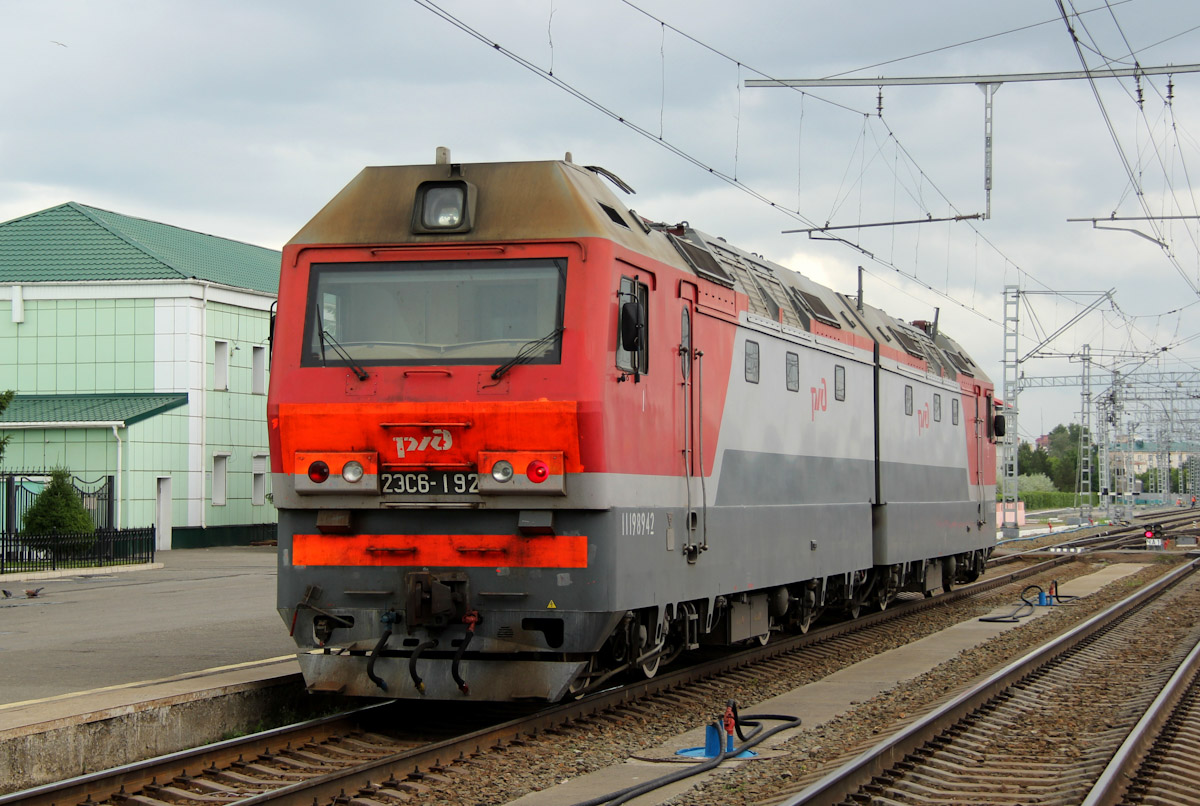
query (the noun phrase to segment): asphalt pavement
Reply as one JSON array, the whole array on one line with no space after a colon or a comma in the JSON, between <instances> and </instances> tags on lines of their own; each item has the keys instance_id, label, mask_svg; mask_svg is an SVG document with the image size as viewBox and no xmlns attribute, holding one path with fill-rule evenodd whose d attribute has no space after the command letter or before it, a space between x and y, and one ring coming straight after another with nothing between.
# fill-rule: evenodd
<instances>
[{"instance_id":1,"label":"asphalt pavement","mask_svg":"<svg viewBox=\"0 0 1200 806\"><path fill-rule=\"evenodd\" d=\"M0 588L10 591L11 598L0 598L0 705L155 679L293 654L296 648L275 608L277 570L275 547L224 547L207 549L181 549L159 552L156 559L163 567L120 573L93 568L62 579L22 580L0 576ZM43 589L33 599L26 596L25 590Z\"/></svg>"}]
</instances>

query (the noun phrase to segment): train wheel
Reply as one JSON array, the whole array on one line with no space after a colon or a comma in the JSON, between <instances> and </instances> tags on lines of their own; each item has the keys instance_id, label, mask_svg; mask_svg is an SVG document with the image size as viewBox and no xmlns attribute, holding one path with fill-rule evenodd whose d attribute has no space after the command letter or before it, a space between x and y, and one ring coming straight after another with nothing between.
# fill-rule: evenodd
<instances>
[{"instance_id":1,"label":"train wheel","mask_svg":"<svg viewBox=\"0 0 1200 806\"><path fill-rule=\"evenodd\" d=\"M986 554L984 550L978 550L973 552L970 558L970 565L968 569L964 574L965 581L969 583L976 581L984 572L986 565Z\"/></svg>"},{"instance_id":2,"label":"train wheel","mask_svg":"<svg viewBox=\"0 0 1200 806\"><path fill-rule=\"evenodd\" d=\"M879 593L877 600L880 611L884 611L895 598L902 585L903 575L901 567L893 565L888 571L886 581Z\"/></svg>"},{"instance_id":3,"label":"train wheel","mask_svg":"<svg viewBox=\"0 0 1200 806\"><path fill-rule=\"evenodd\" d=\"M578 695L583 692L595 677L597 668L597 660L595 656L592 656L575 680L570 683L568 687L568 693L573 696Z\"/></svg>"},{"instance_id":4,"label":"train wheel","mask_svg":"<svg viewBox=\"0 0 1200 806\"><path fill-rule=\"evenodd\" d=\"M855 600L847 605L846 611L851 619L855 619L859 618L861 612L862 602Z\"/></svg>"},{"instance_id":5,"label":"train wheel","mask_svg":"<svg viewBox=\"0 0 1200 806\"><path fill-rule=\"evenodd\" d=\"M815 612L809 608L805 608L797 621L796 626L801 634L806 634L809 630L814 620Z\"/></svg>"},{"instance_id":6,"label":"train wheel","mask_svg":"<svg viewBox=\"0 0 1200 806\"><path fill-rule=\"evenodd\" d=\"M770 639L770 633L769 631L759 636L756 636L754 640L758 642L760 646L766 646Z\"/></svg>"},{"instance_id":7,"label":"train wheel","mask_svg":"<svg viewBox=\"0 0 1200 806\"><path fill-rule=\"evenodd\" d=\"M957 562L954 556L942 559L942 567L943 589L947 594L953 590L955 580L957 572Z\"/></svg>"},{"instance_id":8,"label":"train wheel","mask_svg":"<svg viewBox=\"0 0 1200 806\"><path fill-rule=\"evenodd\" d=\"M816 606L817 596L815 583L810 583L799 598L800 602L798 615L793 623L802 635L808 632L813 622L822 610Z\"/></svg>"},{"instance_id":9,"label":"train wheel","mask_svg":"<svg viewBox=\"0 0 1200 806\"><path fill-rule=\"evenodd\" d=\"M638 665L645 679L650 679L655 676L661 664L662 657L667 651L667 641L670 630L670 620L668 615L664 614L661 624L658 628L662 641L655 646L650 651L654 652L655 657ZM653 627L642 629L641 635L643 642L647 643L655 637Z\"/></svg>"}]
</instances>

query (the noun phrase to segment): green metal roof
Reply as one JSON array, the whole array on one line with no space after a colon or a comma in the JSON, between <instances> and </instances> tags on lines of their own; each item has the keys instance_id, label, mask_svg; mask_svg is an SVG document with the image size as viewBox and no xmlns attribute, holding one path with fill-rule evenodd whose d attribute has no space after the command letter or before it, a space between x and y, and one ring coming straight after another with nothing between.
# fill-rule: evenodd
<instances>
[{"instance_id":1,"label":"green metal roof","mask_svg":"<svg viewBox=\"0 0 1200 806\"><path fill-rule=\"evenodd\" d=\"M196 279L275 294L278 288L281 252L121 214L69 202L0 224L0 284L123 280Z\"/></svg>"},{"instance_id":2,"label":"green metal roof","mask_svg":"<svg viewBox=\"0 0 1200 806\"><path fill-rule=\"evenodd\" d=\"M155 393L151 394L111 394L15 395L9 405L0 415L0 430L41 426L53 428L55 424L71 424L75 427L84 427L89 423L101 424L122 423L127 426L186 404L188 400L187 393Z\"/></svg>"}]
</instances>

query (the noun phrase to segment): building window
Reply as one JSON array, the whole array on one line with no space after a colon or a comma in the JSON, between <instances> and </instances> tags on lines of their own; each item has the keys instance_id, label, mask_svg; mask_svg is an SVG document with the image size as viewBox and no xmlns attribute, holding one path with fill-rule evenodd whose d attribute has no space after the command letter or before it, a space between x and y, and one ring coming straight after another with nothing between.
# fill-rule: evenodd
<instances>
[{"instance_id":1,"label":"building window","mask_svg":"<svg viewBox=\"0 0 1200 806\"><path fill-rule=\"evenodd\" d=\"M834 386L835 400L843 402L846 398L846 390L845 367L841 365L835 365L835 382Z\"/></svg>"},{"instance_id":2,"label":"building window","mask_svg":"<svg viewBox=\"0 0 1200 806\"><path fill-rule=\"evenodd\" d=\"M957 426L959 423L959 400L956 398L952 398L952 424Z\"/></svg>"},{"instance_id":3,"label":"building window","mask_svg":"<svg viewBox=\"0 0 1200 806\"><path fill-rule=\"evenodd\" d=\"M252 351L252 393L258 395L265 395L267 391L267 379L266 348L263 346L253 346Z\"/></svg>"},{"instance_id":4,"label":"building window","mask_svg":"<svg viewBox=\"0 0 1200 806\"><path fill-rule=\"evenodd\" d=\"M913 416L913 387L910 385L905 385L905 414L909 416Z\"/></svg>"},{"instance_id":5,"label":"building window","mask_svg":"<svg viewBox=\"0 0 1200 806\"><path fill-rule=\"evenodd\" d=\"M939 423L942 419L942 402L940 394L935 393L933 396L933 420Z\"/></svg>"},{"instance_id":6,"label":"building window","mask_svg":"<svg viewBox=\"0 0 1200 806\"><path fill-rule=\"evenodd\" d=\"M648 286L633 278L621 277L618 298L618 307L616 362L618 368L630 373L646 374L648 370L648 335L649 331ZM641 341L636 353L624 349L622 345L621 320L625 304L630 302L640 303L643 319L641 331Z\"/></svg>"},{"instance_id":7,"label":"building window","mask_svg":"<svg viewBox=\"0 0 1200 806\"><path fill-rule=\"evenodd\" d=\"M752 341L747 341L745 351L745 378L747 382L759 384L760 376L760 354L759 343Z\"/></svg>"},{"instance_id":8,"label":"building window","mask_svg":"<svg viewBox=\"0 0 1200 806\"><path fill-rule=\"evenodd\" d=\"M213 455L212 485L211 502L213 506L225 506L227 502L227 466L229 453L219 453Z\"/></svg>"},{"instance_id":9,"label":"building window","mask_svg":"<svg viewBox=\"0 0 1200 806\"><path fill-rule=\"evenodd\" d=\"M230 345L228 341L216 340L214 344L215 348L214 363L214 389L224 391L229 390L229 367Z\"/></svg>"},{"instance_id":10,"label":"building window","mask_svg":"<svg viewBox=\"0 0 1200 806\"><path fill-rule=\"evenodd\" d=\"M798 354L787 352L785 357L786 361L786 386L789 391L798 392L800 387Z\"/></svg>"},{"instance_id":11,"label":"building window","mask_svg":"<svg viewBox=\"0 0 1200 806\"><path fill-rule=\"evenodd\" d=\"M252 506L261 506L266 503L267 465L268 454L257 453L252 456Z\"/></svg>"}]
</instances>

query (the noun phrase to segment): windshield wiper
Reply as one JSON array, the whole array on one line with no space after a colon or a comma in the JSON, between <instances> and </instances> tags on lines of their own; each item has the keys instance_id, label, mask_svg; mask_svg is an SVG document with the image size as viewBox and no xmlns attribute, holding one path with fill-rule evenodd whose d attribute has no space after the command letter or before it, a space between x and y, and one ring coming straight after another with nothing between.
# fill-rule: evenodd
<instances>
[{"instance_id":1,"label":"windshield wiper","mask_svg":"<svg viewBox=\"0 0 1200 806\"><path fill-rule=\"evenodd\" d=\"M325 346L327 341L355 374L359 381L366 381L370 375L363 367L356 363L343 346L338 342L334 336L324 329L319 303L316 308L318 334L320 339L322 365L326 366Z\"/></svg>"},{"instance_id":2,"label":"windshield wiper","mask_svg":"<svg viewBox=\"0 0 1200 806\"><path fill-rule=\"evenodd\" d=\"M538 351L556 338L563 332L563 328L558 327L539 339L526 343L513 357L496 368L491 374L491 378L496 381L500 380L510 369L517 365L527 363L539 356Z\"/></svg>"}]
</instances>

